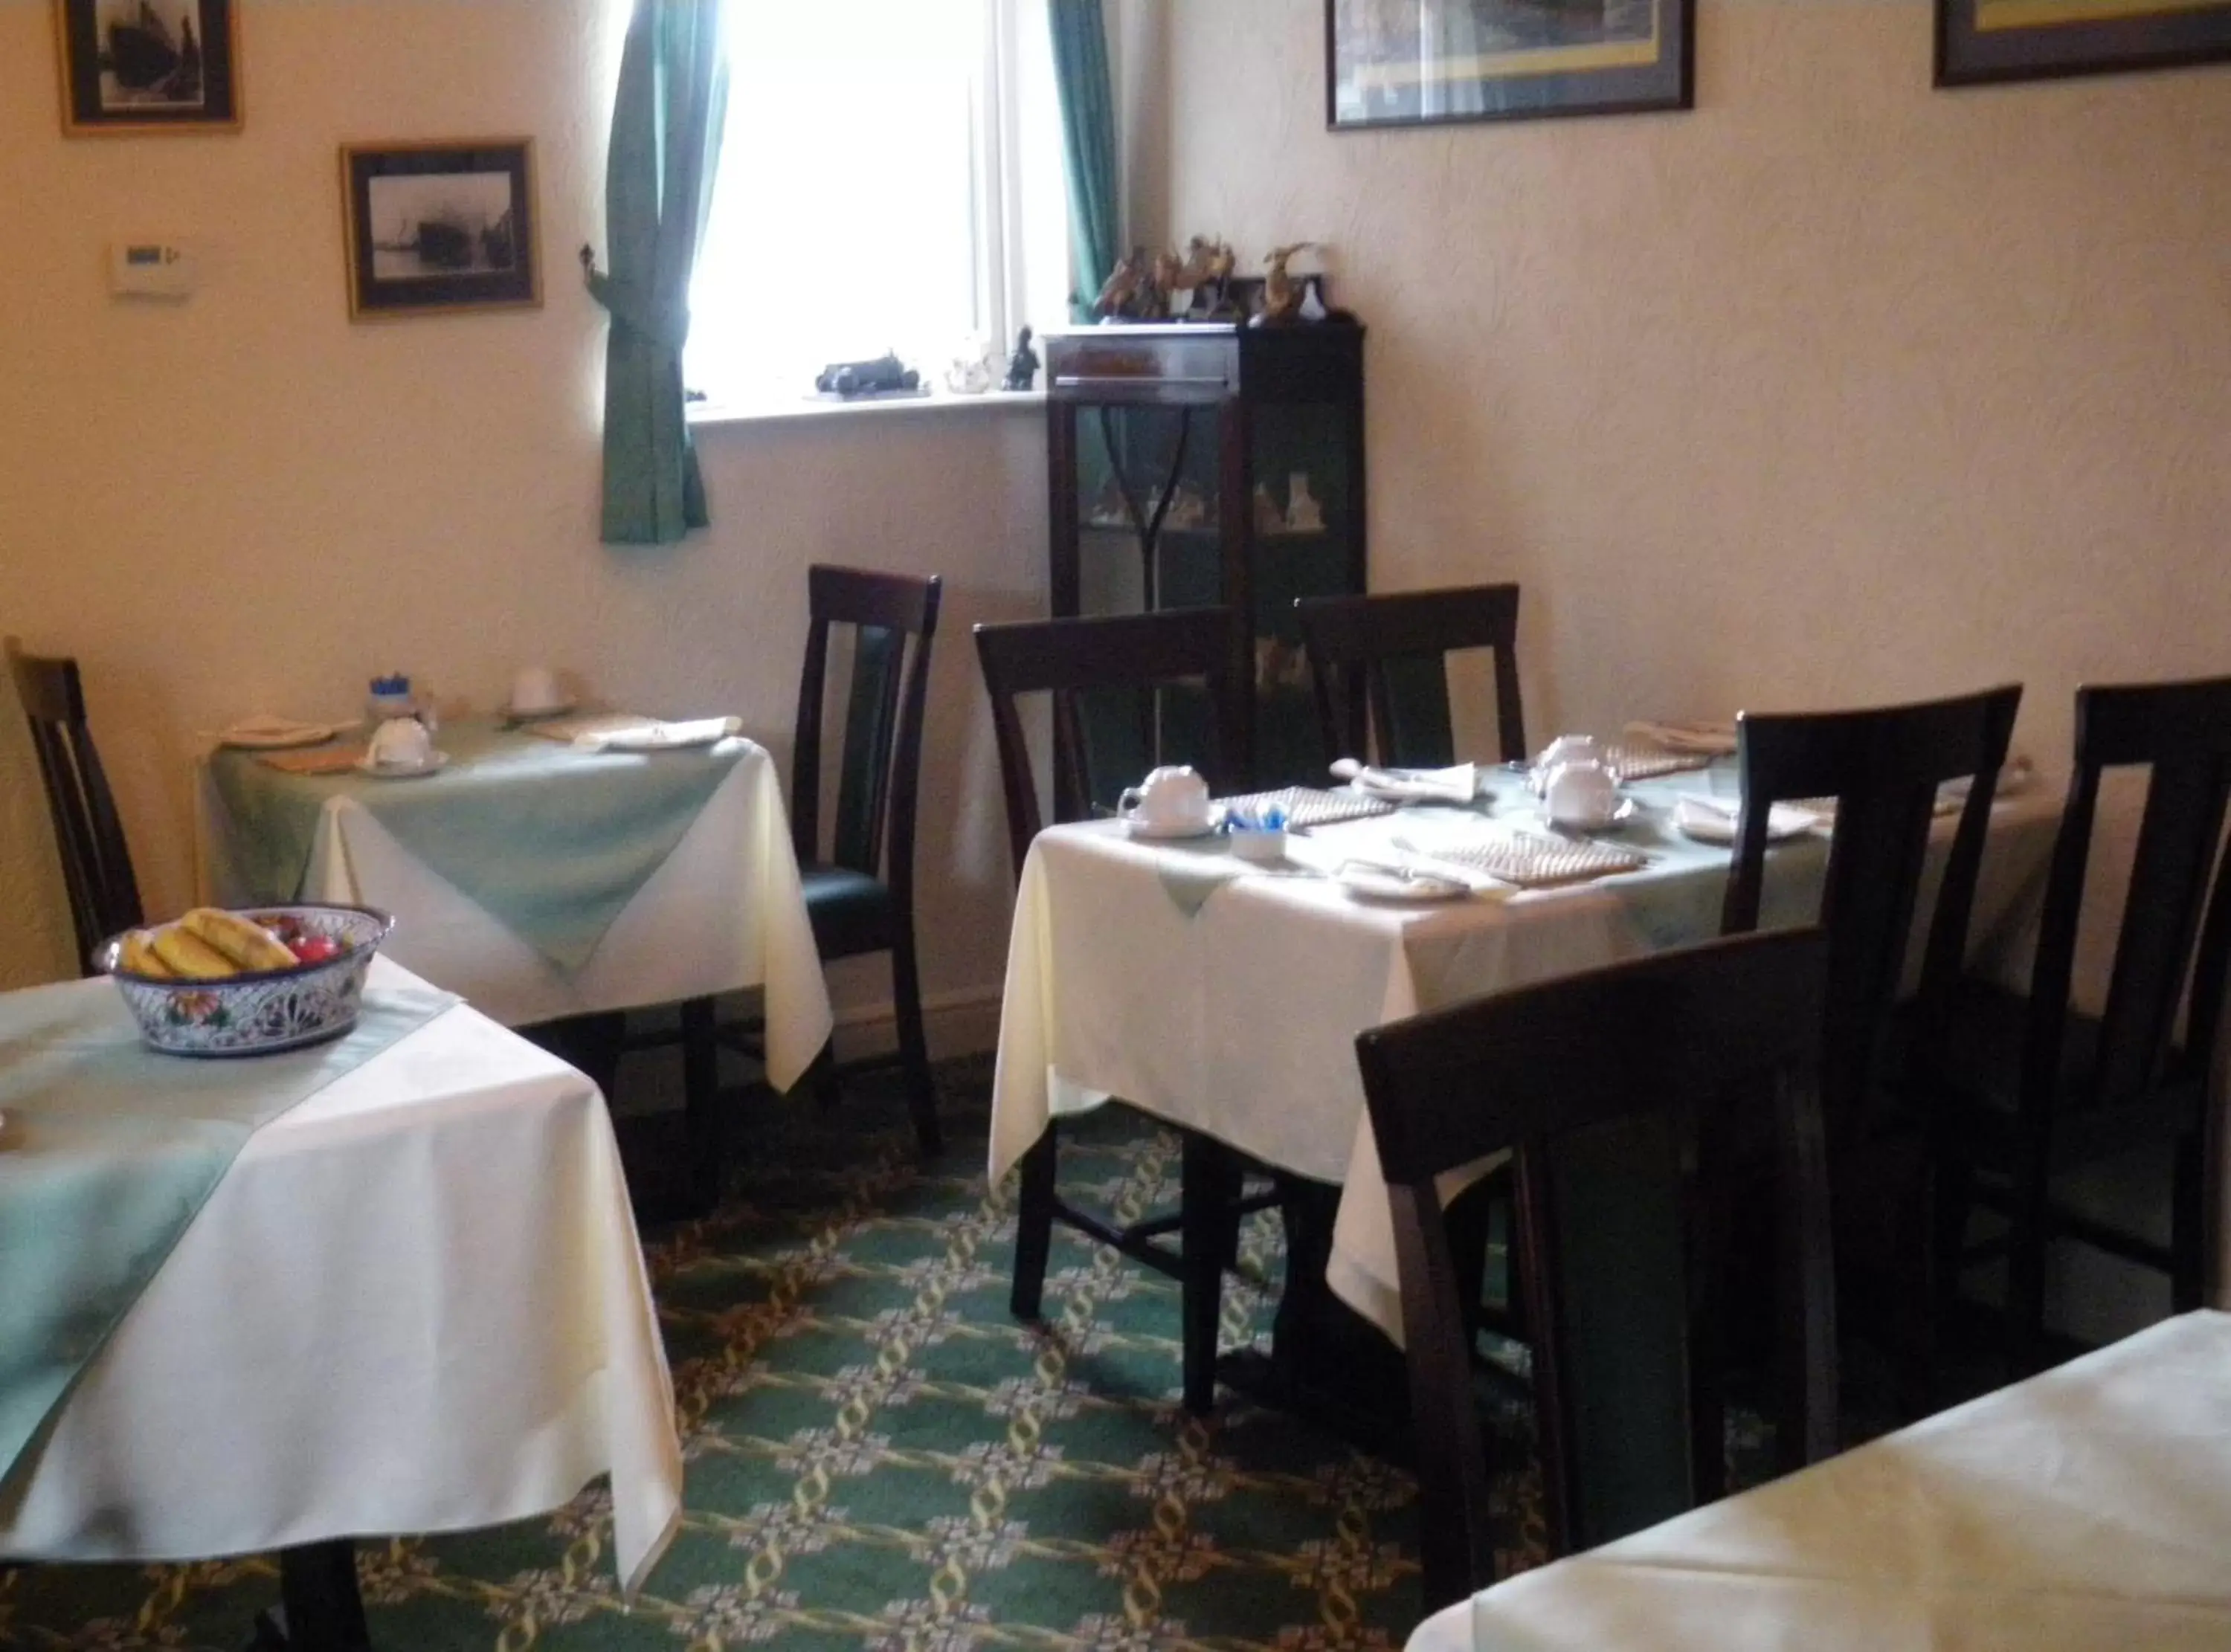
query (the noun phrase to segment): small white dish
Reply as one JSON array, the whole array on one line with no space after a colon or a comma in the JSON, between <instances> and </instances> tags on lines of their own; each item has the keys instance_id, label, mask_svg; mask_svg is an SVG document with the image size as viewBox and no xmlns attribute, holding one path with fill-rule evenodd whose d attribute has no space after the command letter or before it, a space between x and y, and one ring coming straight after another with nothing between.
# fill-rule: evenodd
<instances>
[{"instance_id":1,"label":"small white dish","mask_svg":"<svg viewBox=\"0 0 2231 1652\"><path fill-rule=\"evenodd\" d=\"M1463 881L1414 868L1403 872L1364 862L1343 862L1333 874L1335 882L1348 895L1369 900L1405 904L1432 903L1469 897L1472 893L1471 886Z\"/></svg>"},{"instance_id":2,"label":"small white dish","mask_svg":"<svg viewBox=\"0 0 2231 1652\"><path fill-rule=\"evenodd\" d=\"M298 722L279 718L252 718L236 724L219 732L218 744L230 749L275 751L303 748L326 743L341 731L336 725Z\"/></svg>"},{"instance_id":3,"label":"small white dish","mask_svg":"<svg viewBox=\"0 0 2231 1652\"><path fill-rule=\"evenodd\" d=\"M374 778L387 779L403 779L428 777L438 773L449 765L450 758L447 752L435 752L428 762L419 765L393 765L375 763L368 757L359 761L355 766L359 771Z\"/></svg>"},{"instance_id":4,"label":"small white dish","mask_svg":"<svg viewBox=\"0 0 2231 1652\"><path fill-rule=\"evenodd\" d=\"M1678 799L1672 816L1674 828L1694 841L1723 845L1736 842L1739 806L1689 796ZM1784 842L1806 834L1820 823L1818 815L1782 803L1770 808L1767 825L1767 840L1770 842Z\"/></svg>"},{"instance_id":5,"label":"small white dish","mask_svg":"<svg viewBox=\"0 0 2231 1652\"><path fill-rule=\"evenodd\" d=\"M1132 838L1152 842L1195 840L1213 835L1222 824L1223 810L1213 807L1206 820L1169 824L1154 823L1135 816L1124 820L1124 823Z\"/></svg>"},{"instance_id":6,"label":"small white dish","mask_svg":"<svg viewBox=\"0 0 2231 1652\"><path fill-rule=\"evenodd\" d=\"M1235 828L1228 833L1229 848L1235 857L1253 864L1277 864L1285 859L1289 834L1283 829Z\"/></svg>"}]
</instances>

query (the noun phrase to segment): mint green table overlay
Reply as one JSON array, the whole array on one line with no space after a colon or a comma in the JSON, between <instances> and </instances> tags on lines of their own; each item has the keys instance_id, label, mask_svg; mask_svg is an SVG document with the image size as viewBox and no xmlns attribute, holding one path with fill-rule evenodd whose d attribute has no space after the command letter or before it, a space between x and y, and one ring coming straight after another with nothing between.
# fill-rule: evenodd
<instances>
[{"instance_id":1,"label":"mint green table overlay","mask_svg":"<svg viewBox=\"0 0 2231 1652\"><path fill-rule=\"evenodd\" d=\"M146 1048L113 985L100 979L0 995L0 1488L32 1442L152 1279L254 1131L353 1070L459 1001L421 985L367 989L358 1028L342 1039L309 1049L262 1057L203 1061L158 1055Z\"/></svg>"},{"instance_id":2,"label":"mint green table overlay","mask_svg":"<svg viewBox=\"0 0 2231 1652\"><path fill-rule=\"evenodd\" d=\"M436 744L451 758L448 768L431 777L385 780L362 775L300 776L272 769L245 752L219 751L209 768L231 854L252 900L288 901L301 894L326 804L344 796L362 808L411 854L559 966L572 970L585 963L612 922L663 862L751 745L744 741L651 754L579 752L563 744L473 719L443 726Z\"/></svg>"}]
</instances>

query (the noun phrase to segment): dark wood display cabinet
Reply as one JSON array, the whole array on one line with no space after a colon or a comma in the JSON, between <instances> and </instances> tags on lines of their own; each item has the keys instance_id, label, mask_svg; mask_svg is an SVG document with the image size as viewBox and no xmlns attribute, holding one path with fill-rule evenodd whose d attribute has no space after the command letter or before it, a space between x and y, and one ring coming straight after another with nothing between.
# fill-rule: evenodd
<instances>
[{"instance_id":1,"label":"dark wood display cabinet","mask_svg":"<svg viewBox=\"0 0 2231 1652\"><path fill-rule=\"evenodd\" d=\"M1361 592L1367 578L1362 326L1338 319L1259 327L1216 323L1109 326L1053 333L1045 340L1050 448L1051 612L1057 617L1226 603L1240 616L1232 638L1235 669L1256 688L1241 706L1242 762L1212 776L1222 791L1325 782L1317 726L1292 609L1297 597ZM1159 761L1195 761L1205 750L1206 713L1199 691L1166 690L1085 705L1082 720L1096 788L1128 784Z\"/></svg>"}]
</instances>

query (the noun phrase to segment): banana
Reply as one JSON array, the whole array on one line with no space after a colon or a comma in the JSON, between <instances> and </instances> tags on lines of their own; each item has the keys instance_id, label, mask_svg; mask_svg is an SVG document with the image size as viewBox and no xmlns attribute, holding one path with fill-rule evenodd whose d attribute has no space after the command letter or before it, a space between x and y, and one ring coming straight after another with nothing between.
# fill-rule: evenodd
<instances>
[{"instance_id":1,"label":"banana","mask_svg":"<svg viewBox=\"0 0 2231 1652\"><path fill-rule=\"evenodd\" d=\"M240 914L220 909L203 907L187 912L178 923L242 971L266 971L294 968L297 961L293 952L265 929Z\"/></svg>"},{"instance_id":2,"label":"banana","mask_svg":"<svg viewBox=\"0 0 2231 1652\"><path fill-rule=\"evenodd\" d=\"M150 932L144 930L134 930L126 934L123 943L119 959L119 966L127 972L158 979L171 978L171 971L157 953Z\"/></svg>"},{"instance_id":3,"label":"banana","mask_svg":"<svg viewBox=\"0 0 2231 1652\"><path fill-rule=\"evenodd\" d=\"M152 937L153 950L171 975L185 979L222 979L238 972L230 959L179 924L171 924L155 931Z\"/></svg>"}]
</instances>

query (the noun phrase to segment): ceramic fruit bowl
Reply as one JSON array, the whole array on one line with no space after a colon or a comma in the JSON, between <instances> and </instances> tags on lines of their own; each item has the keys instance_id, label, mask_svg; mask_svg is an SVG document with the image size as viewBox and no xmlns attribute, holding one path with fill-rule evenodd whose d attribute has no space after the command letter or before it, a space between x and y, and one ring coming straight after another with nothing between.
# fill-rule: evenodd
<instances>
[{"instance_id":1,"label":"ceramic fruit bowl","mask_svg":"<svg viewBox=\"0 0 2231 1652\"><path fill-rule=\"evenodd\" d=\"M128 969L120 961L131 932L111 938L94 951L93 964L113 980L150 1047L168 1054L205 1057L247 1056L297 1049L340 1036L356 1024L365 978L378 947L393 927L393 918L374 909L347 906L301 904L242 908L242 915L271 931L283 944L309 943L314 952L328 940L340 949L331 956L290 967L243 971L217 978L164 978Z\"/></svg>"}]
</instances>

